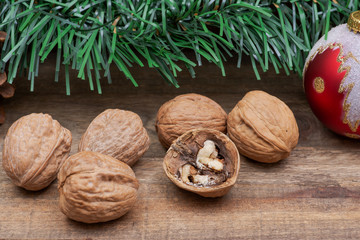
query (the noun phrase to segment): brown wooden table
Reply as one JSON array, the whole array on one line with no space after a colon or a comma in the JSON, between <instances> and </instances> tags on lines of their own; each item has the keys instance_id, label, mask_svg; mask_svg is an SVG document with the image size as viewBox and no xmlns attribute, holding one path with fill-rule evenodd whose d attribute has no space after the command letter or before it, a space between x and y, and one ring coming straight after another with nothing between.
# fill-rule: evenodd
<instances>
[{"instance_id":1,"label":"brown wooden table","mask_svg":"<svg viewBox=\"0 0 360 240\"><path fill-rule=\"evenodd\" d=\"M6 123L0 127L1 149L6 131L14 121L24 115L34 112L42 112L49 113L63 125L72 131L73 141L71 153L76 153L80 138L90 122L96 115L108 108L119 108L134 111L140 115L151 138L151 147L145 155L133 168L141 184L136 205L130 212L121 218L107 223L88 225L69 220L58 209L57 181L44 190L37 192L26 191L13 185L0 166L0 238L31 238L138 239L360 239L360 142L339 136L329 131L314 117L307 103L303 92L301 79L296 75L287 76L283 73L277 76L272 70L262 75L261 82L255 79L251 65L245 62L240 70L235 67L236 63L230 62L226 66L227 78L221 77L219 68L211 64L196 68L197 78L192 80L185 69L179 76L181 88L177 89L166 84L155 71L147 68L137 68L132 70L141 87L135 88L117 70L113 71L113 84L109 85L103 79L103 95L88 91L88 82L77 79L73 74L71 79L72 96L65 96L64 76L59 83L53 83L54 65L52 61L41 67L40 77L36 79L34 93L29 93L30 82L25 79L16 79L17 91L15 97L3 102L7 115ZM242 157L239 177L235 186L225 197L214 199L207 199L179 189L167 179L162 168L162 159L166 151L161 146L157 139L154 124L157 111L161 104L179 94L193 92L203 94L217 101L228 113L246 92L254 89L260 89L275 95L287 103L296 116L300 131L299 143L288 159L275 164L261 164Z\"/></svg>"}]
</instances>

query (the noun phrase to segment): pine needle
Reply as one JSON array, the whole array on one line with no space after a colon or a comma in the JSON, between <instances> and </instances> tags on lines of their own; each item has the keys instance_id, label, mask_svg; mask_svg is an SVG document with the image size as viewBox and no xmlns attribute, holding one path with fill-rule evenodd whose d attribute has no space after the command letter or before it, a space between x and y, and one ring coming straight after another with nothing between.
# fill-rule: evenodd
<instances>
[{"instance_id":1,"label":"pine needle","mask_svg":"<svg viewBox=\"0 0 360 240\"><path fill-rule=\"evenodd\" d=\"M8 81L12 83L18 72L26 69L32 92L35 86L35 79L39 71L39 62L45 62L51 52L56 52L55 82L59 80L60 67L64 64L66 93L70 95L70 81L69 68L77 69L79 78L88 79L90 91L97 88L98 94L102 93L100 79L105 76L111 84L110 67L113 63L136 88L139 84L131 74L131 67L136 64L142 67L147 63L148 67L155 68L169 84L179 87L176 77L184 64L193 78L195 75L194 66L200 66L204 60L214 63L220 68L221 74L225 76L226 57L238 56L237 64L239 68L244 54L250 57L256 79L260 79L258 67L265 72L271 63L278 74L282 68L287 75L292 70L301 75L305 59L313 44L323 35L327 35L330 28L346 22L350 13L360 8L359 0L339 0L335 1L323 0L312 1L306 0L248 1L234 0L148 0L144 1L132 0L36 0L2 0L0 4L0 30L9 33L2 47L0 58L0 70L3 71L8 63ZM195 54L196 64L185 53L188 48Z\"/></svg>"}]
</instances>

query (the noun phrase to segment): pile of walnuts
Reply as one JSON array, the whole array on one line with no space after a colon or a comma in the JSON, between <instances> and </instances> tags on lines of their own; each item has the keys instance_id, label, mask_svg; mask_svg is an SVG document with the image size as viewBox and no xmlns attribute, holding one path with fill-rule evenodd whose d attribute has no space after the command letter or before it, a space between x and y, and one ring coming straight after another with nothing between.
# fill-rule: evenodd
<instances>
[{"instance_id":1,"label":"pile of walnuts","mask_svg":"<svg viewBox=\"0 0 360 240\"><path fill-rule=\"evenodd\" d=\"M81 139L79 146L79 152L69 157L72 140L71 132L62 126L48 114L30 114L19 119L10 127L5 138L3 152L3 169L15 184L28 190L40 190L48 186L58 176L58 188L60 195L60 209L65 215L74 220L87 223L103 222L115 219L120 217L130 210L136 201L139 183L130 165L134 164L147 150L150 144L148 135L139 116L133 112L116 109L108 109L96 117L91 123Z\"/></svg>"},{"instance_id":2,"label":"pile of walnuts","mask_svg":"<svg viewBox=\"0 0 360 240\"><path fill-rule=\"evenodd\" d=\"M156 128L159 140L166 149L170 146L164 159L163 166L165 172L169 179L179 187L206 197L217 197L225 195L236 182L240 166L240 160L239 153L253 160L266 163L274 163L289 156L291 151L297 144L299 136L298 127L294 115L288 106L279 99L262 91L251 91L244 96L233 109L228 116L219 104L204 96L196 94L186 94L178 96L162 105L157 113Z\"/></svg>"},{"instance_id":3,"label":"pile of walnuts","mask_svg":"<svg viewBox=\"0 0 360 240\"><path fill-rule=\"evenodd\" d=\"M130 210L136 201L139 183L131 167L148 149L150 144L149 137L139 116L134 112L115 109L108 109L96 117L90 124L81 139L77 153L69 157L72 140L71 132L47 114L31 114L18 119L8 130L4 143L2 164L6 173L16 185L34 191L47 187L57 177L60 196L60 209L69 218L78 221L88 223L104 222L118 218ZM287 105L277 98L261 91L251 91L242 98L228 116L219 104L204 96L196 94L181 95L163 104L158 112L155 124L160 143L168 150L164 158L163 167L167 176L179 187L206 197L217 197L225 195L236 182L240 167L240 153L254 160L269 163L276 162L289 156L292 149L296 146L299 135L295 117Z\"/></svg>"}]
</instances>

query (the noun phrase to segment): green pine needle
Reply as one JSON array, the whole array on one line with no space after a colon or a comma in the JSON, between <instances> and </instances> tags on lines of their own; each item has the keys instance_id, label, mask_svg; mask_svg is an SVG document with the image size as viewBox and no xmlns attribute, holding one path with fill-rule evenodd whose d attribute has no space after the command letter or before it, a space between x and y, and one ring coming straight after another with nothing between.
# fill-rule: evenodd
<instances>
[{"instance_id":1,"label":"green pine needle","mask_svg":"<svg viewBox=\"0 0 360 240\"><path fill-rule=\"evenodd\" d=\"M65 68L66 94L70 94L70 81L69 68L77 69L79 78L88 79L90 91L96 89L101 94L101 78L106 77L111 84L110 65L114 64L137 88L138 84L131 73L131 67L136 64L142 67L147 63L148 67L155 68L169 83L179 88L176 78L184 64L193 78L196 75L193 67L201 65L204 59L217 65L225 77L225 58L238 54L237 67L241 66L242 56L246 54L250 57L256 79L261 79L257 68L267 71L271 63L278 74L282 68L288 75L291 69L301 75L302 70L307 54L318 39L329 31L331 27L344 23L351 12L360 8L359 0L339 0L335 1L323 0L312 1L306 0L246 1L236 0L148 0L144 1L130 0L18 0L0 0L0 30L7 32L8 36L3 45L0 57L0 72L8 65L8 81L12 83L20 70L26 69L28 78L31 82L29 90L34 91L35 78L38 74L39 62L45 62L50 53L56 51L56 62L55 81L58 81L61 65ZM189 48L195 55L196 63L189 59L185 52Z\"/></svg>"}]
</instances>

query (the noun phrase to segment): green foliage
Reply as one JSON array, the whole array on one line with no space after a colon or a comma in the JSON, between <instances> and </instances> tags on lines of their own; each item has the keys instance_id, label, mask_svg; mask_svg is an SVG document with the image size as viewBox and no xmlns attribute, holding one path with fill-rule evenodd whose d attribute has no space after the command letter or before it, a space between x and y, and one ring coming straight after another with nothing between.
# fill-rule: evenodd
<instances>
[{"instance_id":1,"label":"green foliage","mask_svg":"<svg viewBox=\"0 0 360 240\"><path fill-rule=\"evenodd\" d=\"M305 0L263 1L179 0L50 0L3 0L0 4L0 30L6 31L8 35L1 52L0 72L8 65L8 81L12 83L17 74L26 73L31 83L31 91L34 91L34 79L38 75L39 63L45 61L51 51L57 51L55 82L59 79L60 66L64 66L67 92L70 95L69 80L69 67L76 69L81 80L87 78L91 90L97 89L101 94L100 80L103 75L111 84L110 66L113 62L134 85L139 86L128 69L135 64L154 68L170 83L177 87L176 75L181 69L179 62L183 62L193 78L195 75L194 66L200 66L204 59L216 64L225 76L224 61L235 54L238 58L238 67L240 67L243 54L248 55L253 65L255 75L259 80L258 66L266 72L271 64L278 73L281 67L288 73L293 70L300 74L307 54L315 42L333 26L346 22L348 15L360 6L358 0L309 1ZM196 57L195 63L184 54L185 49L191 49Z\"/></svg>"}]
</instances>

